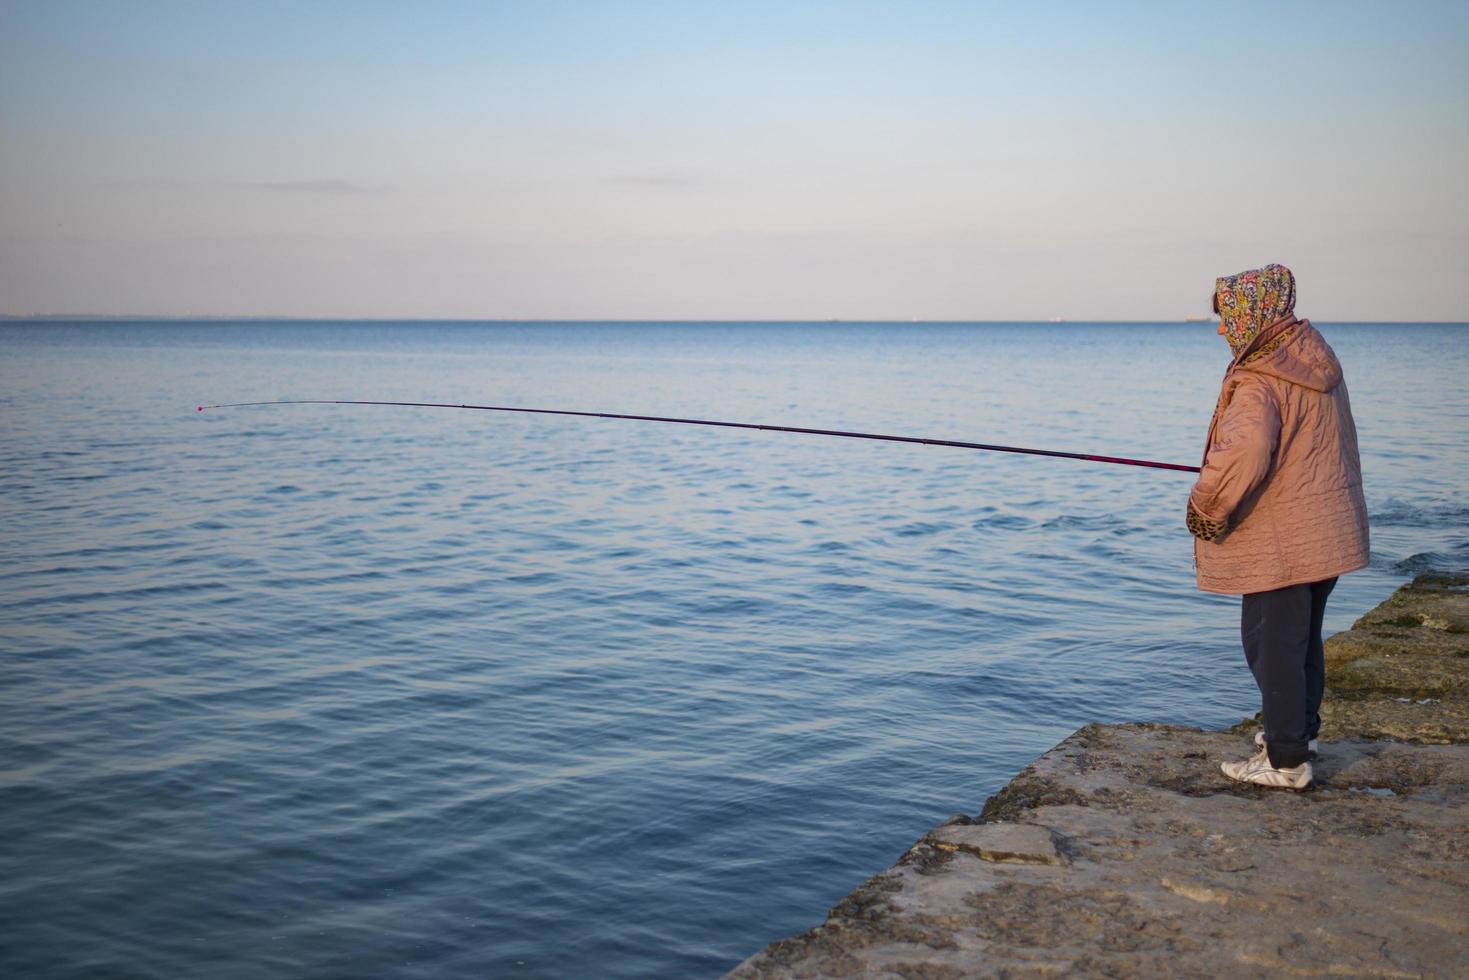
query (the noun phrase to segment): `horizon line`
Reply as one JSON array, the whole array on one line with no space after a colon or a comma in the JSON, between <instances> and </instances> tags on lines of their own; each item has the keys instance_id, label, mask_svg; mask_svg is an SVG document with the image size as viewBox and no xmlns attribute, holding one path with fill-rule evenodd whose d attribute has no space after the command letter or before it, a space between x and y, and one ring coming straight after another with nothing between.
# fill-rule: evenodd
<instances>
[{"instance_id":1,"label":"horizon line","mask_svg":"<svg viewBox=\"0 0 1469 980\"><path fill-rule=\"evenodd\" d=\"M1191 317L1162 319L1054 317L1046 318L844 318L783 318L777 317L743 318L596 317L348 316L277 314L204 314L0 313L0 322L127 322L150 321L203 322L314 322L544 324L698 324L916 324L1177 324L1202 326L1216 322L1214 317ZM1403 320L1318 318L1314 322L1337 324L1466 324L1469 320Z\"/></svg>"}]
</instances>

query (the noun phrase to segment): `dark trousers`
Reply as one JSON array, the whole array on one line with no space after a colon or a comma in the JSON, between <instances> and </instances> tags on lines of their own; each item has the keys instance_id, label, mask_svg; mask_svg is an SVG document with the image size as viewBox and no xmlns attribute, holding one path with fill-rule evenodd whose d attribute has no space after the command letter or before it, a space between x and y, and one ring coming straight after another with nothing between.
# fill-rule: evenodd
<instances>
[{"instance_id":1,"label":"dark trousers","mask_svg":"<svg viewBox=\"0 0 1469 980\"><path fill-rule=\"evenodd\" d=\"M1335 577L1324 581L1243 595L1241 629L1245 656L1261 693L1264 730L1270 763L1277 768L1295 767L1309 758L1308 741L1317 737L1320 726L1320 711L1325 679L1322 626L1327 599L1337 581Z\"/></svg>"}]
</instances>

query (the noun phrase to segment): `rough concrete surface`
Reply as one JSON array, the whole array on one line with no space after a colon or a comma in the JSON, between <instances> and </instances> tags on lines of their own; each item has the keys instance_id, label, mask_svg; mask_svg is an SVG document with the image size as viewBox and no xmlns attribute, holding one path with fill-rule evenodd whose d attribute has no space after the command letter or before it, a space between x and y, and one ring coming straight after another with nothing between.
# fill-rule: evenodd
<instances>
[{"instance_id":1,"label":"rough concrete surface","mask_svg":"<svg viewBox=\"0 0 1469 980\"><path fill-rule=\"evenodd\" d=\"M1451 743L1469 740L1469 575L1424 574L1417 577L1355 623L1352 629L1329 638L1326 643L1328 697L1323 707L1323 738L1390 738L1410 742Z\"/></svg>"},{"instance_id":2,"label":"rough concrete surface","mask_svg":"<svg viewBox=\"0 0 1469 980\"><path fill-rule=\"evenodd\" d=\"M1219 772L1219 763L1252 754L1253 719L1223 733L1156 724L1086 726L1053 748L987 801L979 817L956 816L915 843L898 861L843 899L816 929L772 944L736 967L730 977L890 977L913 978L1096 976L1139 977L1298 976L1469 977L1469 665L1469 577L1421 576L1328 643L1328 698L1314 787L1301 793L1232 783Z\"/></svg>"}]
</instances>

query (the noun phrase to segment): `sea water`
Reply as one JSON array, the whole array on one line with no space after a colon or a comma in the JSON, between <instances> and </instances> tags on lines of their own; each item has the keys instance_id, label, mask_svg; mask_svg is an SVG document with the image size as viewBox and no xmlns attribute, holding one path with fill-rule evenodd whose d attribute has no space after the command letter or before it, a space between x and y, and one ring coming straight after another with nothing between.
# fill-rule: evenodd
<instances>
[{"instance_id":1,"label":"sea water","mask_svg":"<svg viewBox=\"0 0 1469 980\"><path fill-rule=\"evenodd\" d=\"M426 409L305 405L196 411L196 404L302 398L437 401L705 418L910 435L1196 463L1228 351L1209 324L972 324L52 322L0 325L0 641L0 972L12 977L713 977L770 941L817 924L830 905L952 812L972 813L1018 769L1083 723L1123 719L1228 726L1259 706L1239 648L1237 600L1196 592L1183 516L1191 474L932 447L621 421ZM1326 629L1340 630L1417 571L1469 562L1467 325L1320 325L1344 363L1359 428L1373 537L1373 565L1338 584Z\"/></svg>"}]
</instances>

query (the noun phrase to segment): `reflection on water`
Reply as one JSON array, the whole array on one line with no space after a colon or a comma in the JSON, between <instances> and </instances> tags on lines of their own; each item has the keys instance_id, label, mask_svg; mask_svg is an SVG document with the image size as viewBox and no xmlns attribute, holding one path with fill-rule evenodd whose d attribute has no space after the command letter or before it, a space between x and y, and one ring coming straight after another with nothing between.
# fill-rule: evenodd
<instances>
[{"instance_id":1,"label":"reflection on water","mask_svg":"<svg viewBox=\"0 0 1469 980\"><path fill-rule=\"evenodd\" d=\"M470 402L724 419L980 441L1195 463L1227 351L1206 325L165 324L0 325L4 680L0 693L0 916L8 923L0 963L7 974L183 976L715 975L767 941L813 924L827 906L954 810L973 811L1020 766L1083 722L1121 718L1231 724L1257 703L1237 645L1235 601L1195 593L1181 512L1189 475L946 449L748 431L470 412L320 406L193 412L197 403L300 397ZM1465 326L1323 326L1346 366L1364 450L1375 564L1337 587L1326 625L1338 630L1414 571L1466 561Z\"/></svg>"}]
</instances>

